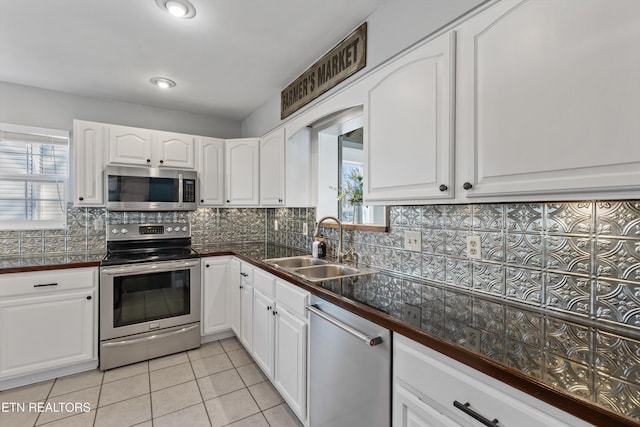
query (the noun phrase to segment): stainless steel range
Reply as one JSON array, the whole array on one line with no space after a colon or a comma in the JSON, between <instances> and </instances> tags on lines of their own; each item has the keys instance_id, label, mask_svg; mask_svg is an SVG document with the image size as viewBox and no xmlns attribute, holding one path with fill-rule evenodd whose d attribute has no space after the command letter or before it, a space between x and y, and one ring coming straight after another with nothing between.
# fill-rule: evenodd
<instances>
[{"instance_id":1,"label":"stainless steel range","mask_svg":"<svg viewBox=\"0 0 640 427\"><path fill-rule=\"evenodd\" d=\"M200 255L191 248L190 227L188 223L174 224L133 224L111 225L107 231L107 254L101 263L100 272L100 369L104 370L194 348L200 347Z\"/></svg>"}]
</instances>

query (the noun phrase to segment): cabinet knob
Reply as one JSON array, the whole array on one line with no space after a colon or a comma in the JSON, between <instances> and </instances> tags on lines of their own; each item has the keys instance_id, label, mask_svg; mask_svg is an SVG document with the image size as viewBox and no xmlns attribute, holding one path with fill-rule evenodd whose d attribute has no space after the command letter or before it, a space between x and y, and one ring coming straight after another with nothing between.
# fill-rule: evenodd
<instances>
[{"instance_id":1,"label":"cabinet knob","mask_svg":"<svg viewBox=\"0 0 640 427\"><path fill-rule=\"evenodd\" d=\"M243 289L243 286L241 285L238 287L241 289Z\"/></svg>"},{"instance_id":2,"label":"cabinet knob","mask_svg":"<svg viewBox=\"0 0 640 427\"><path fill-rule=\"evenodd\" d=\"M271 310L271 306L267 306L266 308L268 312L269 311Z\"/></svg>"},{"instance_id":3,"label":"cabinet knob","mask_svg":"<svg viewBox=\"0 0 640 427\"><path fill-rule=\"evenodd\" d=\"M91 300L92 298L92 296L87 296L86 298L87 300Z\"/></svg>"},{"instance_id":4,"label":"cabinet knob","mask_svg":"<svg viewBox=\"0 0 640 427\"><path fill-rule=\"evenodd\" d=\"M146 162L149 163L151 162L151 159L146 159Z\"/></svg>"},{"instance_id":5,"label":"cabinet knob","mask_svg":"<svg viewBox=\"0 0 640 427\"><path fill-rule=\"evenodd\" d=\"M206 264L205 267L208 268L211 266L208 264Z\"/></svg>"},{"instance_id":6,"label":"cabinet knob","mask_svg":"<svg viewBox=\"0 0 640 427\"><path fill-rule=\"evenodd\" d=\"M230 203L230 200L226 200L226 203Z\"/></svg>"},{"instance_id":7,"label":"cabinet knob","mask_svg":"<svg viewBox=\"0 0 640 427\"><path fill-rule=\"evenodd\" d=\"M273 310L275 311L272 311L273 316L276 316L277 315L277 311Z\"/></svg>"},{"instance_id":8,"label":"cabinet knob","mask_svg":"<svg viewBox=\"0 0 640 427\"><path fill-rule=\"evenodd\" d=\"M447 185L442 184L439 186L439 190L442 192L444 192L448 190L448 189Z\"/></svg>"},{"instance_id":9,"label":"cabinet knob","mask_svg":"<svg viewBox=\"0 0 640 427\"><path fill-rule=\"evenodd\" d=\"M473 186L470 182L466 182L463 184L463 188L466 190L470 190Z\"/></svg>"},{"instance_id":10,"label":"cabinet knob","mask_svg":"<svg viewBox=\"0 0 640 427\"><path fill-rule=\"evenodd\" d=\"M204 199L202 199L201 198L200 203L204 203Z\"/></svg>"},{"instance_id":11,"label":"cabinet knob","mask_svg":"<svg viewBox=\"0 0 640 427\"><path fill-rule=\"evenodd\" d=\"M81 196L80 198L79 196L79 201L83 201L84 199L85 198Z\"/></svg>"},{"instance_id":12,"label":"cabinet knob","mask_svg":"<svg viewBox=\"0 0 640 427\"><path fill-rule=\"evenodd\" d=\"M164 162L164 160L160 160L160 164L163 164Z\"/></svg>"},{"instance_id":13,"label":"cabinet knob","mask_svg":"<svg viewBox=\"0 0 640 427\"><path fill-rule=\"evenodd\" d=\"M278 199L278 202L281 203L283 202L283 199Z\"/></svg>"}]
</instances>

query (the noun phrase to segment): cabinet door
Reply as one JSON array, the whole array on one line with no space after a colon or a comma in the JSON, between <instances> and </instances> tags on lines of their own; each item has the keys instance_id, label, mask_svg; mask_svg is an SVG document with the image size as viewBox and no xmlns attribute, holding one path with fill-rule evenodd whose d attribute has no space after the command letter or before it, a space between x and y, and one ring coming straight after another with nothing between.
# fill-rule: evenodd
<instances>
[{"instance_id":1,"label":"cabinet door","mask_svg":"<svg viewBox=\"0 0 640 427\"><path fill-rule=\"evenodd\" d=\"M171 167L183 169L194 169L194 137L190 135L158 131L157 134L157 153L154 153L154 167Z\"/></svg>"},{"instance_id":2,"label":"cabinet door","mask_svg":"<svg viewBox=\"0 0 640 427\"><path fill-rule=\"evenodd\" d=\"M74 206L104 206L103 187L104 152L105 148L104 139L104 135L105 129L103 124L74 120L73 144L74 150Z\"/></svg>"},{"instance_id":3,"label":"cabinet door","mask_svg":"<svg viewBox=\"0 0 640 427\"><path fill-rule=\"evenodd\" d=\"M459 427L460 425L428 405L408 390L400 385L396 385L394 389L394 393L393 397L394 401L393 420L392 427Z\"/></svg>"},{"instance_id":4,"label":"cabinet door","mask_svg":"<svg viewBox=\"0 0 640 427\"><path fill-rule=\"evenodd\" d=\"M369 87L365 109L365 139L364 202L376 204L389 201L413 203L423 200L449 198L453 197L453 123L454 56L455 33L448 33L417 49L380 70L367 80Z\"/></svg>"},{"instance_id":5,"label":"cabinet door","mask_svg":"<svg viewBox=\"0 0 640 427\"><path fill-rule=\"evenodd\" d=\"M224 206L224 140L214 138L200 137L198 141L199 163L198 172L200 199L200 206Z\"/></svg>"},{"instance_id":6,"label":"cabinet door","mask_svg":"<svg viewBox=\"0 0 640 427\"><path fill-rule=\"evenodd\" d=\"M108 151L109 153L109 163L115 164L136 165L151 165L152 145L153 132L151 130L121 126L112 125L108 127L109 139Z\"/></svg>"},{"instance_id":7,"label":"cabinet door","mask_svg":"<svg viewBox=\"0 0 640 427\"><path fill-rule=\"evenodd\" d=\"M95 333L95 299L94 289L54 293L33 297L0 299L0 375L2 379L29 374L82 362L96 360L97 337Z\"/></svg>"},{"instance_id":8,"label":"cabinet door","mask_svg":"<svg viewBox=\"0 0 640 427\"><path fill-rule=\"evenodd\" d=\"M275 377L275 384L278 389L293 411L302 419L306 419L306 401L307 343L308 326L306 322L293 315L283 308L279 307L277 311L276 320Z\"/></svg>"},{"instance_id":9,"label":"cabinet door","mask_svg":"<svg viewBox=\"0 0 640 427\"><path fill-rule=\"evenodd\" d=\"M227 258L206 258L202 260L203 283L202 284L202 334L205 335L228 330L229 326L228 322L227 313L228 293L230 286L228 282L230 270L229 261Z\"/></svg>"},{"instance_id":10,"label":"cabinet door","mask_svg":"<svg viewBox=\"0 0 640 427\"><path fill-rule=\"evenodd\" d=\"M281 128L260 139L260 201L262 206L283 206L285 197L285 129Z\"/></svg>"},{"instance_id":11,"label":"cabinet door","mask_svg":"<svg viewBox=\"0 0 640 427\"><path fill-rule=\"evenodd\" d=\"M578 198L603 196L610 198L622 193L640 190L640 123L636 113L640 108L640 87L637 83L640 55L637 45L640 34L637 18L640 14L640 1L619 1L614 8L606 1L589 2L587 6L583 0L543 1L507 0L496 4L459 27L458 145L461 162L458 187L467 184L466 196L472 198L511 195L541 199L545 197Z\"/></svg>"},{"instance_id":12,"label":"cabinet door","mask_svg":"<svg viewBox=\"0 0 640 427\"><path fill-rule=\"evenodd\" d=\"M226 203L233 206L257 206L259 203L259 140L254 138L245 139L225 140L225 171Z\"/></svg>"},{"instance_id":13,"label":"cabinet door","mask_svg":"<svg viewBox=\"0 0 640 427\"><path fill-rule=\"evenodd\" d=\"M240 334L238 337L247 351L252 352L252 334L253 302L253 287L242 281L240 292Z\"/></svg>"},{"instance_id":14,"label":"cabinet door","mask_svg":"<svg viewBox=\"0 0 640 427\"><path fill-rule=\"evenodd\" d=\"M233 257L229 262L228 287L228 322L236 336L241 336L241 331L240 327L241 319L241 286L240 265L240 261Z\"/></svg>"},{"instance_id":15,"label":"cabinet door","mask_svg":"<svg viewBox=\"0 0 640 427\"><path fill-rule=\"evenodd\" d=\"M273 379L274 371L274 346L275 342L274 325L275 301L258 290L254 288L253 321L253 337L252 346L254 359L269 379Z\"/></svg>"}]
</instances>

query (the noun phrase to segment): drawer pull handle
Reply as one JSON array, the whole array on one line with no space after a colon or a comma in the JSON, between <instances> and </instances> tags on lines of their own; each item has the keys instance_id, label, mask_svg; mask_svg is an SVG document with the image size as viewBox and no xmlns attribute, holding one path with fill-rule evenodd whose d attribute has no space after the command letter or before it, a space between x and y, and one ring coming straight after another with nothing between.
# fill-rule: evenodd
<instances>
[{"instance_id":1,"label":"drawer pull handle","mask_svg":"<svg viewBox=\"0 0 640 427\"><path fill-rule=\"evenodd\" d=\"M43 287L58 286L58 283L49 283L47 284L38 284L34 285L34 288Z\"/></svg>"},{"instance_id":2,"label":"drawer pull handle","mask_svg":"<svg viewBox=\"0 0 640 427\"><path fill-rule=\"evenodd\" d=\"M490 427L499 427L499 420L497 419L490 420L470 408L470 404L471 403L467 402L463 404L456 400L453 402L453 406L459 409L478 421L484 425Z\"/></svg>"}]
</instances>

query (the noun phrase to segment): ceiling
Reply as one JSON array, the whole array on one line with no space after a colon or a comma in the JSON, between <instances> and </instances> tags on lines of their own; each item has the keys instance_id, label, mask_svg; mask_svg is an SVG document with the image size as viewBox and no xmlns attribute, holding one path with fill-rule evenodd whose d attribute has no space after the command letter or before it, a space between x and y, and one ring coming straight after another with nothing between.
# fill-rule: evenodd
<instances>
[{"instance_id":1,"label":"ceiling","mask_svg":"<svg viewBox=\"0 0 640 427\"><path fill-rule=\"evenodd\" d=\"M269 98L278 93L310 65L365 20L384 0L190 0L198 12L193 19L176 19L159 8L153 0L0 0L0 81L37 87L75 94L123 101L239 120L244 119ZM149 79L158 75L178 82L175 88L163 90L151 85Z\"/></svg>"}]
</instances>

